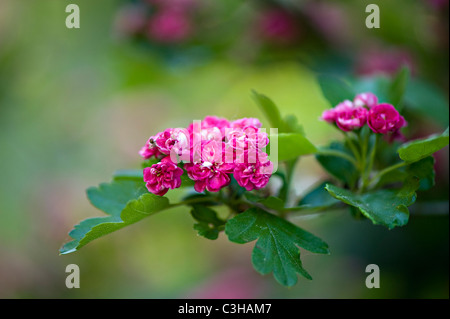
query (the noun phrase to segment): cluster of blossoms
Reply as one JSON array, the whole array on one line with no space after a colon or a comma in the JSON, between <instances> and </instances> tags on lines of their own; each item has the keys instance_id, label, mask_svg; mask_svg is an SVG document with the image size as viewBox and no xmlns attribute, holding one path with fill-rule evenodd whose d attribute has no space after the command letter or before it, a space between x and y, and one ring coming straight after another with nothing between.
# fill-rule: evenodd
<instances>
[{"instance_id":1,"label":"cluster of blossoms","mask_svg":"<svg viewBox=\"0 0 450 319\"><path fill-rule=\"evenodd\" d=\"M161 161L144 169L144 180L149 191L162 197L170 189L178 188L181 184L181 176L186 172L187 176L195 182L194 187L197 192L209 191L217 192L231 183L231 173L239 185L249 191L265 187L273 171L273 165L269 160L267 154L263 151L269 142L268 136L261 127L260 120L253 118L245 118L230 122L226 119L208 115L203 121L195 121L186 128L169 128L149 138L144 147L138 153L145 159L155 158Z\"/></svg>"},{"instance_id":2,"label":"cluster of blossoms","mask_svg":"<svg viewBox=\"0 0 450 319\"><path fill-rule=\"evenodd\" d=\"M336 124L338 128L346 132L359 129L367 124L374 133L383 134L388 134L392 137L396 138L401 136L400 129L406 126L407 122L391 104L383 103L379 103L377 96L372 93L361 93L356 96L353 101L345 100L332 109L323 112L321 119L329 123Z\"/></svg>"},{"instance_id":3,"label":"cluster of blossoms","mask_svg":"<svg viewBox=\"0 0 450 319\"><path fill-rule=\"evenodd\" d=\"M126 36L139 35L147 38L158 43L171 44L177 44L192 38L195 32L194 24L195 18L194 13L201 4L199 0L140 0L122 8L117 17L116 26L118 32Z\"/></svg>"}]
</instances>

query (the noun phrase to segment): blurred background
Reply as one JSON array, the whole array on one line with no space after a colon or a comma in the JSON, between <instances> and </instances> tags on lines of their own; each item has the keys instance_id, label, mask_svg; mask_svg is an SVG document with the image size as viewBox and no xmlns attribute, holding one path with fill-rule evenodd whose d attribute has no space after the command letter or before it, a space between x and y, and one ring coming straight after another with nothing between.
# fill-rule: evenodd
<instances>
[{"instance_id":1,"label":"blurred background","mask_svg":"<svg viewBox=\"0 0 450 319\"><path fill-rule=\"evenodd\" d=\"M320 237L330 245L331 255L323 256L302 251L302 262L314 279L310 281L300 278L296 286L288 289L277 284L272 275L261 276L253 270L251 263L252 244L241 245L230 243L222 233L216 242L197 236L187 208L173 209L99 239L74 254L59 256L58 249L69 239L68 232L82 219L103 215L86 200L85 189L108 180L117 168L140 168L139 150L150 136L168 127L186 127L192 120L214 115L235 119L242 117L258 117L267 122L251 99L250 92L254 89L272 98L284 114L296 114L310 140L319 146L339 137L333 128L318 119L324 109L331 107L323 97L316 79L319 72L346 77L393 76L404 64L410 68L414 85L408 88L405 116L410 123L408 139L443 131L448 125L448 0L348 1L312 1L304 0L252 1L162 0L106 1L0 0L0 298L449 298L448 147L436 155L436 185L432 190L419 193L420 202L412 207L410 223L405 227L391 231L352 218L347 211L292 219L297 224ZM307 157L297 165L293 197L299 196L327 176L313 158ZM67 289L65 267L73 262L81 268L81 289ZM381 268L381 289L366 289L366 265L375 263ZM365 8L371 2L380 6L381 29L367 29ZM80 7L80 29L66 29L66 7L71 2ZM183 194L175 190L168 196L175 199ZM425 98L427 103L413 103Z\"/></svg>"}]
</instances>

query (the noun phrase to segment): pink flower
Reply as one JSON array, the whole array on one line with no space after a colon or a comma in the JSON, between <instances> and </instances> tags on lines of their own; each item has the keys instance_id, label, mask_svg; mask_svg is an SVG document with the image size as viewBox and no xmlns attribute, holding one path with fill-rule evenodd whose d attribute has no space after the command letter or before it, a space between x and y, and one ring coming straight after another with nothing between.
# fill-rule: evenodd
<instances>
[{"instance_id":1,"label":"pink flower","mask_svg":"<svg viewBox=\"0 0 450 319\"><path fill-rule=\"evenodd\" d=\"M174 189L180 187L181 183L181 175L183 174L183 170L180 168L170 160L170 157L165 157L159 163L155 164L150 167L146 167L143 172L144 177L144 181L149 192L159 196L163 196L167 193L168 189Z\"/></svg>"},{"instance_id":2,"label":"pink flower","mask_svg":"<svg viewBox=\"0 0 450 319\"><path fill-rule=\"evenodd\" d=\"M258 21L258 25L259 31L262 37L267 41L274 44L283 45L289 45L294 43L297 41L300 34L300 30L296 20L291 14L286 11L277 9L272 9L262 13L260 20Z\"/></svg>"},{"instance_id":3,"label":"pink flower","mask_svg":"<svg viewBox=\"0 0 450 319\"><path fill-rule=\"evenodd\" d=\"M194 133L198 139L200 138L206 140L223 140L225 133L225 129L230 127L230 123L227 119L221 118L214 116L206 116L198 125L198 121L190 124L187 129L190 134L192 139Z\"/></svg>"},{"instance_id":4,"label":"pink flower","mask_svg":"<svg viewBox=\"0 0 450 319\"><path fill-rule=\"evenodd\" d=\"M226 135L226 141L228 145L235 149L246 150L252 150L261 149L267 146L269 142L268 136L265 132L261 132L257 127L250 126L243 128L238 128L227 130Z\"/></svg>"},{"instance_id":5,"label":"pink flower","mask_svg":"<svg viewBox=\"0 0 450 319\"><path fill-rule=\"evenodd\" d=\"M191 37L193 32L192 22L186 14L179 10L166 9L158 12L151 19L148 28L148 36L154 40L163 43L179 43L184 41Z\"/></svg>"},{"instance_id":6,"label":"pink flower","mask_svg":"<svg viewBox=\"0 0 450 319\"><path fill-rule=\"evenodd\" d=\"M170 155L172 150L174 151L176 155L181 155L184 151L189 149L189 134L186 129L176 128L169 128L159 133L154 137L154 145L158 148L160 152L166 155Z\"/></svg>"},{"instance_id":7,"label":"pink flower","mask_svg":"<svg viewBox=\"0 0 450 319\"><path fill-rule=\"evenodd\" d=\"M194 147L193 152L198 154L194 158L200 158L200 161L185 164L184 168L186 169L189 178L195 181L194 189L198 192L203 192L205 189L211 192L216 192L228 185L231 181L229 176L233 171L234 167L234 163L225 163L224 156L225 143L213 140L208 141L204 141Z\"/></svg>"},{"instance_id":8,"label":"pink flower","mask_svg":"<svg viewBox=\"0 0 450 319\"><path fill-rule=\"evenodd\" d=\"M360 128L366 124L367 116L367 111L364 107L356 106L349 100L345 100L332 109L324 111L321 117L321 119L329 123L335 123L338 127L344 131L349 131Z\"/></svg>"},{"instance_id":9,"label":"pink flower","mask_svg":"<svg viewBox=\"0 0 450 319\"><path fill-rule=\"evenodd\" d=\"M337 112L336 117L336 125L342 130L347 132L353 130L358 129L362 127L366 124L368 112L366 108L362 107L352 107L354 108L344 109L341 111Z\"/></svg>"},{"instance_id":10,"label":"pink flower","mask_svg":"<svg viewBox=\"0 0 450 319\"><path fill-rule=\"evenodd\" d=\"M262 126L261 122L256 118L244 118L233 121L231 124L231 128L240 128L244 129L245 127L252 126L257 128L261 128Z\"/></svg>"},{"instance_id":11,"label":"pink flower","mask_svg":"<svg viewBox=\"0 0 450 319\"><path fill-rule=\"evenodd\" d=\"M246 163L236 164L233 174L234 177L240 186L245 188L248 191L260 189L266 186L270 178L273 171L273 164L267 160L267 154L263 153L258 154L256 163Z\"/></svg>"},{"instance_id":12,"label":"pink flower","mask_svg":"<svg viewBox=\"0 0 450 319\"><path fill-rule=\"evenodd\" d=\"M353 103L349 100L345 100L345 101L338 104L335 108L327 110L324 111L320 119L325 121L329 123L335 123L338 114L353 108Z\"/></svg>"},{"instance_id":13,"label":"pink flower","mask_svg":"<svg viewBox=\"0 0 450 319\"><path fill-rule=\"evenodd\" d=\"M354 106L364 107L365 106L369 108L369 109L377 105L378 103L378 99L376 95L372 93L361 93L356 96L354 100Z\"/></svg>"},{"instance_id":14,"label":"pink flower","mask_svg":"<svg viewBox=\"0 0 450 319\"><path fill-rule=\"evenodd\" d=\"M397 131L401 128L406 125L406 121L393 106L389 104L384 103L378 105L374 107L369 110L368 119L367 123L373 132L382 134L393 133Z\"/></svg>"},{"instance_id":15,"label":"pink flower","mask_svg":"<svg viewBox=\"0 0 450 319\"><path fill-rule=\"evenodd\" d=\"M152 157L161 158L163 155L156 146L154 141L156 137L155 136L151 136L144 146L140 149L139 153L144 159L148 159Z\"/></svg>"},{"instance_id":16,"label":"pink flower","mask_svg":"<svg viewBox=\"0 0 450 319\"><path fill-rule=\"evenodd\" d=\"M121 8L115 20L115 27L118 32L119 36L125 36L134 35L139 33L145 28L146 24L146 19L145 12L143 7L139 5L127 5Z\"/></svg>"},{"instance_id":17,"label":"pink flower","mask_svg":"<svg viewBox=\"0 0 450 319\"><path fill-rule=\"evenodd\" d=\"M355 66L357 75L370 76L381 74L391 76L398 72L403 66L408 66L412 74L415 74L416 68L416 64L413 58L409 52L403 49L399 48L380 47L376 45L369 45L364 47L363 51L360 53Z\"/></svg>"}]
</instances>

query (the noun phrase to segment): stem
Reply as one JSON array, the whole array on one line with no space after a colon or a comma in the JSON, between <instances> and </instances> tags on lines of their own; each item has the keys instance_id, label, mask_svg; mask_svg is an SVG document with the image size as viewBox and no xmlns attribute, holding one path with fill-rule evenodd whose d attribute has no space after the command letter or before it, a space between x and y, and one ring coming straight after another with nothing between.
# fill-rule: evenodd
<instances>
[{"instance_id":1,"label":"stem","mask_svg":"<svg viewBox=\"0 0 450 319\"><path fill-rule=\"evenodd\" d=\"M371 185L376 181L378 181L381 177L387 173L399 168L409 165L409 163L405 162L401 162L399 163L398 163L388 167L381 171L372 178L370 184Z\"/></svg>"},{"instance_id":2,"label":"stem","mask_svg":"<svg viewBox=\"0 0 450 319\"><path fill-rule=\"evenodd\" d=\"M341 151L329 149L320 149L318 153L318 155L332 156L339 157L345 159L350 162L356 167L357 165L356 159L352 157L346 153Z\"/></svg>"},{"instance_id":3,"label":"stem","mask_svg":"<svg viewBox=\"0 0 450 319\"><path fill-rule=\"evenodd\" d=\"M368 143L368 136L363 136L365 137L360 136L361 150L361 157L360 166L359 168L362 179L364 182L364 178L366 171L366 162Z\"/></svg>"},{"instance_id":4,"label":"stem","mask_svg":"<svg viewBox=\"0 0 450 319\"><path fill-rule=\"evenodd\" d=\"M374 161L377 147L378 142L379 138L379 135L375 135L375 139L374 144L372 147L369 157L369 163L366 170L364 176L363 174L363 179L362 190L363 192L368 185L369 183L370 174L373 168Z\"/></svg>"},{"instance_id":5,"label":"stem","mask_svg":"<svg viewBox=\"0 0 450 319\"><path fill-rule=\"evenodd\" d=\"M380 135L376 134L378 135L375 135L375 139L374 144L372 148L369 161L368 171L369 175L371 171L372 171L375 157L377 147Z\"/></svg>"},{"instance_id":6,"label":"stem","mask_svg":"<svg viewBox=\"0 0 450 319\"><path fill-rule=\"evenodd\" d=\"M291 161L287 161L286 164L286 172L284 181L284 185L283 185L281 190L280 191L279 197L285 202L286 202L289 192L289 190L295 166L297 162L298 158L296 159Z\"/></svg>"},{"instance_id":7,"label":"stem","mask_svg":"<svg viewBox=\"0 0 450 319\"><path fill-rule=\"evenodd\" d=\"M357 147L354 143L351 137L348 133L344 132L343 133L346 141L347 141L350 148L353 153L353 154L355 158L358 163L361 161L361 157Z\"/></svg>"},{"instance_id":8,"label":"stem","mask_svg":"<svg viewBox=\"0 0 450 319\"><path fill-rule=\"evenodd\" d=\"M179 202L180 203L170 204L169 208L170 207L175 207L184 205L188 205L200 203L209 202L213 201L214 202L221 203L222 201L217 197L208 197L206 198L195 198Z\"/></svg>"}]
</instances>

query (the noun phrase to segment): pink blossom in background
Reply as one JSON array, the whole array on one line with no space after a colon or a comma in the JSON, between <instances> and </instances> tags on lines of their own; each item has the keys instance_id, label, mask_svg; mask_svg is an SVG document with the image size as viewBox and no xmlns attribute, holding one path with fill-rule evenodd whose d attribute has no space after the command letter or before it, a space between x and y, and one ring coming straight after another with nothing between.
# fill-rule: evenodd
<instances>
[{"instance_id":1,"label":"pink blossom in background","mask_svg":"<svg viewBox=\"0 0 450 319\"><path fill-rule=\"evenodd\" d=\"M159 163L155 164L150 167L146 167L143 172L144 177L144 181L148 190L152 193L156 195L161 196L165 195L169 189L174 189L180 187L181 183L181 175L183 174L183 170L170 160L170 157L165 157Z\"/></svg>"},{"instance_id":2,"label":"pink blossom in background","mask_svg":"<svg viewBox=\"0 0 450 319\"><path fill-rule=\"evenodd\" d=\"M292 44L297 41L300 35L300 29L298 23L295 18L291 14L286 11L279 9L270 9L262 12L257 25L258 32L261 37L267 41L274 44L285 45Z\"/></svg>"},{"instance_id":3,"label":"pink blossom in background","mask_svg":"<svg viewBox=\"0 0 450 319\"><path fill-rule=\"evenodd\" d=\"M150 19L148 26L148 37L152 40L163 43L181 43L190 38L193 34L193 25L190 17L185 13L183 11L170 9L166 9L158 12L153 16Z\"/></svg>"},{"instance_id":4,"label":"pink blossom in background","mask_svg":"<svg viewBox=\"0 0 450 319\"><path fill-rule=\"evenodd\" d=\"M424 1L435 9L445 9L445 7L448 7L449 1L450 0L426 0Z\"/></svg>"},{"instance_id":5,"label":"pink blossom in background","mask_svg":"<svg viewBox=\"0 0 450 319\"><path fill-rule=\"evenodd\" d=\"M333 3L329 1L325 2L321 2L313 0L313 1L306 2L302 10L303 12L317 31L327 40L335 45L343 46L346 45L353 36L353 31L349 22L351 19L345 9L341 7L338 3Z\"/></svg>"},{"instance_id":6,"label":"pink blossom in background","mask_svg":"<svg viewBox=\"0 0 450 319\"><path fill-rule=\"evenodd\" d=\"M137 5L128 5L121 8L117 15L115 19L115 29L118 33L120 35L128 36L137 34L141 32L145 29L147 22L147 18L144 7Z\"/></svg>"},{"instance_id":7,"label":"pink blossom in background","mask_svg":"<svg viewBox=\"0 0 450 319\"><path fill-rule=\"evenodd\" d=\"M246 268L231 266L224 272L214 275L213 277L207 278L205 282L201 284L185 297L189 299L251 299L258 298L268 287L260 280L259 275L254 273L251 268Z\"/></svg>"},{"instance_id":8,"label":"pink blossom in background","mask_svg":"<svg viewBox=\"0 0 450 319\"><path fill-rule=\"evenodd\" d=\"M411 55L409 52L403 49L393 48L384 48L376 46L369 46L359 53L356 63L355 70L357 75L370 76L380 74L393 75L399 71L404 66L408 66L413 75L415 72L415 64Z\"/></svg>"},{"instance_id":9,"label":"pink blossom in background","mask_svg":"<svg viewBox=\"0 0 450 319\"><path fill-rule=\"evenodd\" d=\"M162 8L167 8L185 10L194 9L200 4L200 0L144 0L148 3Z\"/></svg>"}]
</instances>

